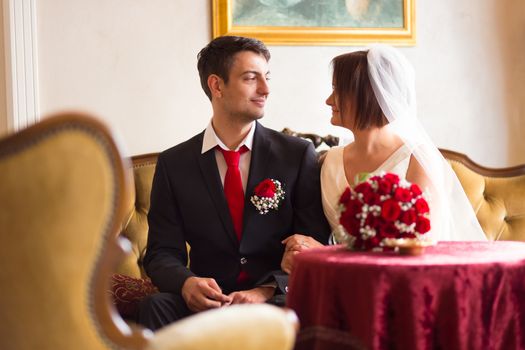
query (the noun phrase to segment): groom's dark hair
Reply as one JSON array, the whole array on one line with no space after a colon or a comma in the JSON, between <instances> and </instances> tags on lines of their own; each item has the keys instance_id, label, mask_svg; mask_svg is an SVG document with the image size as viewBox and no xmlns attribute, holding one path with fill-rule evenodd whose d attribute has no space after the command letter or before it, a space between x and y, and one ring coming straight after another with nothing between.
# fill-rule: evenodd
<instances>
[{"instance_id":1,"label":"groom's dark hair","mask_svg":"<svg viewBox=\"0 0 525 350\"><path fill-rule=\"evenodd\" d=\"M356 51L337 56L332 60L333 70L333 79L334 89L337 96L339 110L342 119L350 113L353 113L355 118L353 127L360 131L372 127L381 127L387 124L387 120L377 100L370 81L368 73L368 64L367 55L368 51Z\"/></svg>"},{"instance_id":2,"label":"groom's dark hair","mask_svg":"<svg viewBox=\"0 0 525 350\"><path fill-rule=\"evenodd\" d=\"M211 92L208 86L208 77L212 74L219 76L226 83L228 83L230 69L233 63L236 54L243 51L250 51L263 56L268 62L271 56L269 51L263 43L257 39L234 36L222 36L213 40L197 54L198 62L197 66L199 73L201 85L208 98L211 100Z\"/></svg>"}]
</instances>

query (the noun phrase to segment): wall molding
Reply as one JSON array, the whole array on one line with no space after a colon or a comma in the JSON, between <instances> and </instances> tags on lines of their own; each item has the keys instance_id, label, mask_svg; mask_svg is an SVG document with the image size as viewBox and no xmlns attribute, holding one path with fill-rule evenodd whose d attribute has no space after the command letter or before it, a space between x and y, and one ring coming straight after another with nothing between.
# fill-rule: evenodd
<instances>
[{"instance_id":1,"label":"wall molding","mask_svg":"<svg viewBox=\"0 0 525 350\"><path fill-rule=\"evenodd\" d=\"M37 122L40 118L39 106L37 55L36 20L36 0L4 0L3 5L5 48L6 94L8 132L19 130Z\"/></svg>"}]
</instances>

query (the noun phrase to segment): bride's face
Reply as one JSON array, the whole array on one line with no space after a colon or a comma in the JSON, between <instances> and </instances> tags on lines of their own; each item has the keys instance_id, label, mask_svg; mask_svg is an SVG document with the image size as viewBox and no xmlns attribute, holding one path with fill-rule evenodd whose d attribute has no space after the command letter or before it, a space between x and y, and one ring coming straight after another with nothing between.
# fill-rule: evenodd
<instances>
[{"instance_id":1,"label":"bride's face","mask_svg":"<svg viewBox=\"0 0 525 350\"><path fill-rule=\"evenodd\" d=\"M340 115L339 106L338 108L337 98L335 90L332 90L332 92L326 100L326 104L331 107L332 112L331 123L333 125L338 126L342 126L342 121Z\"/></svg>"},{"instance_id":2,"label":"bride's face","mask_svg":"<svg viewBox=\"0 0 525 350\"><path fill-rule=\"evenodd\" d=\"M332 111L331 124L337 126L344 127L350 129L352 123L349 116L343 117L340 111L339 99L334 87L333 88L332 92L328 97L325 102L329 106L330 106ZM349 112L347 107L347 114Z\"/></svg>"}]
</instances>

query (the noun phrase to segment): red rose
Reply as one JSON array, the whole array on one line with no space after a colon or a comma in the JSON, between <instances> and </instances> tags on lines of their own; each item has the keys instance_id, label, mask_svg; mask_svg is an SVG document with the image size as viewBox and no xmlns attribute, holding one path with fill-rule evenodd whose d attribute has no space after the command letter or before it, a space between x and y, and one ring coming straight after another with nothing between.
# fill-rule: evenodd
<instances>
[{"instance_id":1,"label":"red rose","mask_svg":"<svg viewBox=\"0 0 525 350\"><path fill-rule=\"evenodd\" d=\"M373 205L374 203L375 195L374 190L371 185L367 182L363 182L355 187L355 191L363 195L362 200L365 203L369 205Z\"/></svg>"},{"instance_id":2,"label":"red rose","mask_svg":"<svg viewBox=\"0 0 525 350\"><path fill-rule=\"evenodd\" d=\"M363 204L359 201L355 199L349 199L345 204L344 202L345 209L342 214L355 216L355 214L360 213L362 209Z\"/></svg>"},{"instance_id":3,"label":"red rose","mask_svg":"<svg viewBox=\"0 0 525 350\"><path fill-rule=\"evenodd\" d=\"M374 205L376 202L376 194L372 192L368 192L364 194L363 195L363 202L367 204L368 205Z\"/></svg>"},{"instance_id":4,"label":"red rose","mask_svg":"<svg viewBox=\"0 0 525 350\"><path fill-rule=\"evenodd\" d=\"M271 179L265 179L260 183L256 186L254 191L256 196L261 197L271 198L275 195L276 191L276 187L274 183Z\"/></svg>"},{"instance_id":5,"label":"red rose","mask_svg":"<svg viewBox=\"0 0 525 350\"><path fill-rule=\"evenodd\" d=\"M412 193L415 197L421 195L422 193L422 192L420 188L417 184L412 184L410 188L410 189Z\"/></svg>"},{"instance_id":6,"label":"red rose","mask_svg":"<svg viewBox=\"0 0 525 350\"><path fill-rule=\"evenodd\" d=\"M374 237L371 237L367 240L364 243L365 246L367 250L371 250L371 249L379 246L381 239L376 236L372 236Z\"/></svg>"},{"instance_id":7,"label":"red rose","mask_svg":"<svg viewBox=\"0 0 525 350\"><path fill-rule=\"evenodd\" d=\"M354 188L355 192L363 194L373 192L373 190L371 184L367 182L363 182L359 184Z\"/></svg>"},{"instance_id":8,"label":"red rose","mask_svg":"<svg viewBox=\"0 0 525 350\"><path fill-rule=\"evenodd\" d=\"M359 250L361 250L365 249L364 240L359 236L358 238L357 236L354 242L354 247Z\"/></svg>"},{"instance_id":9,"label":"red rose","mask_svg":"<svg viewBox=\"0 0 525 350\"><path fill-rule=\"evenodd\" d=\"M349 199L350 201L351 192L349 187L348 186L342 194L339 201L340 204L345 204Z\"/></svg>"},{"instance_id":10,"label":"red rose","mask_svg":"<svg viewBox=\"0 0 525 350\"><path fill-rule=\"evenodd\" d=\"M426 219L428 218L422 217L421 216L417 218L416 227L415 226L416 231L420 233L421 234L428 232L430 229L430 220Z\"/></svg>"},{"instance_id":11,"label":"red rose","mask_svg":"<svg viewBox=\"0 0 525 350\"><path fill-rule=\"evenodd\" d=\"M392 184L392 185L396 185L399 184L399 176L395 174L391 173L388 173L383 176L384 180Z\"/></svg>"},{"instance_id":12,"label":"red rose","mask_svg":"<svg viewBox=\"0 0 525 350\"><path fill-rule=\"evenodd\" d=\"M385 180L382 180L378 181L378 192L383 195L390 194L390 193L392 190L393 184L390 182Z\"/></svg>"},{"instance_id":13,"label":"red rose","mask_svg":"<svg viewBox=\"0 0 525 350\"><path fill-rule=\"evenodd\" d=\"M417 213L422 214L428 213L429 212L429 208L428 204L426 200L422 198L416 199L415 206Z\"/></svg>"},{"instance_id":14,"label":"red rose","mask_svg":"<svg viewBox=\"0 0 525 350\"><path fill-rule=\"evenodd\" d=\"M382 201L381 199L381 195L378 193L376 193L373 198L372 203L373 205L377 205L381 206Z\"/></svg>"},{"instance_id":15,"label":"red rose","mask_svg":"<svg viewBox=\"0 0 525 350\"><path fill-rule=\"evenodd\" d=\"M356 236L359 234L360 224L360 220L355 217L355 215L353 215L347 212L343 212L341 216L339 221L340 223L347 232L347 233L351 235Z\"/></svg>"},{"instance_id":16,"label":"red rose","mask_svg":"<svg viewBox=\"0 0 525 350\"><path fill-rule=\"evenodd\" d=\"M380 227L379 231L381 235L385 238L397 238L400 234L400 232L395 225L391 222L387 223L385 223Z\"/></svg>"},{"instance_id":17,"label":"red rose","mask_svg":"<svg viewBox=\"0 0 525 350\"><path fill-rule=\"evenodd\" d=\"M381 176L377 175L371 177L370 176L369 181L373 181L377 182L377 181L381 180Z\"/></svg>"},{"instance_id":18,"label":"red rose","mask_svg":"<svg viewBox=\"0 0 525 350\"><path fill-rule=\"evenodd\" d=\"M401 214L401 222L407 225L410 225L416 222L416 219L417 215L415 210L413 209L409 209L411 210L406 211Z\"/></svg>"},{"instance_id":19,"label":"red rose","mask_svg":"<svg viewBox=\"0 0 525 350\"><path fill-rule=\"evenodd\" d=\"M372 228L375 228L379 226L381 222L381 218L379 216L375 216L369 213L366 218L365 222L365 226L367 226L367 225Z\"/></svg>"},{"instance_id":20,"label":"red rose","mask_svg":"<svg viewBox=\"0 0 525 350\"><path fill-rule=\"evenodd\" d=\"M395 191L394 196L396 200L403 202L408 202L413 198L411 193L409 189L398 187Z\"/></svg>"},{"instance_id":21,"label":"red rose","mask_svg":"<svg viewBox=\"0 0 525 350\"><path fill-rule=\"evenodd\" d=\"M396 200L391 199L389 199L384 202L383 203L381 209L381 215L385 220L389 221L393 221L397 220L400 214L401 210L400 206L399 205Z\"/></svg>"}]
</instances>

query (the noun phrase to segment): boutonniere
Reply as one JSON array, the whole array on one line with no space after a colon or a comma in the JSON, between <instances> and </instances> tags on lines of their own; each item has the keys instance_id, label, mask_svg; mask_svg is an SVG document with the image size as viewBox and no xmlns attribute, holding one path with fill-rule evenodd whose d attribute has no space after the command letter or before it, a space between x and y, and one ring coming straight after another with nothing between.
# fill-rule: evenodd
<instances>
[{"instance_id":1,"label":"boutonniere","mask_svg":"<svg viewBox=\"0 0 525 350\"><path fill-rule=\"evenodd\" d=\"M281 202L284 198L285 194L283 187L279 181L274 179L265 179L255 187L254 194L250 199L252 203L261 215L267 214L271 210L277 210Z\"/></svg>"}]
</instances>

